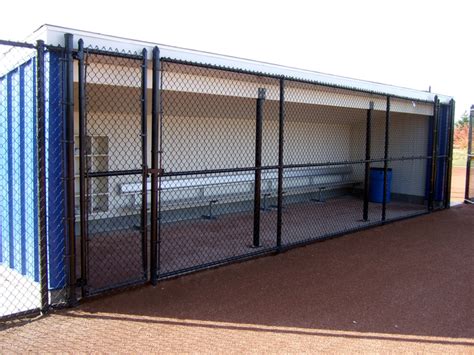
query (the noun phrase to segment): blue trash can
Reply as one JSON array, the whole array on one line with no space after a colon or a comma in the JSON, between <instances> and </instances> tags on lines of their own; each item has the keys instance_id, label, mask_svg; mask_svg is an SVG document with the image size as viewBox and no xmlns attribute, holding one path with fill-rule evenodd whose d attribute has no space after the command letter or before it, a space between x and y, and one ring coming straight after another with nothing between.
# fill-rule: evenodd
<instances>
[{"instance_id":1,"label":"blue trash can","mask_svg":"<svg viewBox=\"0 0 474 355\"><path fill-rule=\"evenodd\" d=\"M377 203L383 203L384 174L384 168L370 168L370 173L369 196L369 201ZM392 170L390 167L387 171L387 179L386 202L390 202L391 190L392 174Z\"/></svg>"}]
</instances>

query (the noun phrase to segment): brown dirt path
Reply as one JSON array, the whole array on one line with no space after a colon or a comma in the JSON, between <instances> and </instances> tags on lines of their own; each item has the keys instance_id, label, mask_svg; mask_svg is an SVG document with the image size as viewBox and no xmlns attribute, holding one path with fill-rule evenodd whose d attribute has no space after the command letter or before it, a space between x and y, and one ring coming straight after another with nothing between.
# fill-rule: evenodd
<instances>
[{"instance_id":1,"label":"brown dirt path","mask_svg":"<svg viewBox=\"0 0 474 355\"><path fill-rule=\"evenodd\" d=\"M87 302L77 308L56 312L41 319L5 329L0 332L0 352L51 351L69 352L92 351L119 352L207 352L218 353L241 352L264 353L316 351L325 352L437 352L474 353L474 206L464 206L380 227L271 256L203 272L160 283L157 287L144 287L120 294Z\"/></svg>"},{"instance_id":2,"label":"brown dirt path","mask_svg":"<svg viewBox=\"0 0 474 355\"><path fill-rule=\"evenodd\" d=\"M465 195L466 172L466 167L453 167L452 171L451 198L451 203L460 203L464 201Z\"/></svg>"}]
</instances>

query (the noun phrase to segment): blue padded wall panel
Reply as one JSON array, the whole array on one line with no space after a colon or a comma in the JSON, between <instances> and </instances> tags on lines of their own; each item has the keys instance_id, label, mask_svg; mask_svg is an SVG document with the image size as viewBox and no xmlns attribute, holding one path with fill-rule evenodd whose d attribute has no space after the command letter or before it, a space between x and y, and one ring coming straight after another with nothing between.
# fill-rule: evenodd
<instances>
[{"instance_id":1,"label":"blue padded wall panel","mask_svg":"<svg viewBox=\"0 0 474 355\"><path fill-rule=\"evenodd\" d=\"M36 158L36 91L35 60L31 59L8 73L5 77L0 79L0 189L2 196L0 203L0 262L5 265L37 281L39 280L38 265L39 261L38 252L37 193Z\"/></svg>"},{"instance_id":2,"label":"blue padded wall panel","mask_svg":"<svg viewBox=\"0 0 474 355\"><path fill-rule=\"evenodd\" d=\"M64 226L64 212L65 208L63 179L64 173L63 136L63 120L64 122L62 102L61 57L55 53L48 53L48 63L46 75L47 84L46 97L47 106L46 111L46 120L47 142L46 152L47 168L47 221L49 276L50 289L56 289L63 288L66 284L65 253L65 246L66 232Z\"/></svg>"}]
</instances>

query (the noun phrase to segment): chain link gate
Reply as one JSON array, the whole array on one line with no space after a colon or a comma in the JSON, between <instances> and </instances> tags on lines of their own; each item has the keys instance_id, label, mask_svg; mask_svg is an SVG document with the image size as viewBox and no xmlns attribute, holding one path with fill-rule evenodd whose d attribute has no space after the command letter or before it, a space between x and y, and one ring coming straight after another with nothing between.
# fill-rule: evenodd
<instances>
[{"instance_id":1,"label":"chain link gate","mask_svg":"<svg viewBox=\"0 0 474 355\"><path fill-rule=\"evenodd\" d=\"M146 281L148 277L147 203L148 175L147 150L147 54L145 49L141 55L104 52L92 49L85 49L80 40L78 56L78 110L75 121L78 134L74 137L75 145L76 189L76 221L79 221L81 235L78 248L81 252L81 271L84 296L114 288Z\"/></svg>"}]
</instances>

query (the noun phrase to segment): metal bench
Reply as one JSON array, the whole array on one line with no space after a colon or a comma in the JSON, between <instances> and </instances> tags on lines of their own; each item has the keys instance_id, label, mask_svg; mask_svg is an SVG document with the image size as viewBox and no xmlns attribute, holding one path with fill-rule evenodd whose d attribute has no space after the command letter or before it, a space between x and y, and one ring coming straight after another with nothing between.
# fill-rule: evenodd
<instances>
[{"instance_id":1,"label":"metal bench","mask_svg":"<svg viewBox=\"0 0 474 355\"><path fill-rule=\"evenodd\" d=\"M201 217L208 219L215 219L213 212L213 205L252 200L254 195L254 172L246 172L213 176L204 176L189 178L162 178L161 187L161 207L168 210L195 207L208 206L208 213ZM350 187L354 188L363 182L351 179L353 172L352 166L340 166L316 167L305 168L285 169L283 176L283 191L285 196L301 194L317 195L309 200L320 203L324 203L323 190ZM267 199L277 194L278 176L276 171L262 171L262 178L261 193L263 197L263 211L276 206L268 206ZM141 208L142 183L125 183L120 185L120 194L130 194L134 196L134 208ZM150 191L151 183L147 182L147 190Z\"/></svg>"}]
</instances>

